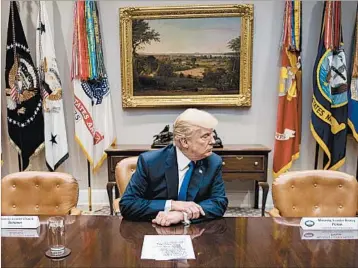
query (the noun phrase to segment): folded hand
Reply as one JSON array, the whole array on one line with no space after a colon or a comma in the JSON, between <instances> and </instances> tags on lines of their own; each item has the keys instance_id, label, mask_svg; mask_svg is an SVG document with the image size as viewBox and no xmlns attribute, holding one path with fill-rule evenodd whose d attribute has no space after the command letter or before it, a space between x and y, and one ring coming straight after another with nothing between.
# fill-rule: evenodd
<instances>
[{"instance_id":1,"label":"folded hand","mask_svg":"<svg viewBox=\"0 0 358 268\"><path fill-rule=\"evenodd\" d=\"M153 223L163 226L169 226L173 224L176 224L184 220L184 217L182 212L176 211L164 212L162 211L157 214L156 218L152 220L152 224Z\"/></svg>"},{"instance_id":2,"label":"folded hand","mask_svg":"<svg viewBox=\"0 0 358 268\"><path fill-rule=\"evenodd\" d=\"M171 209L175 211L177 211L186 212L188 216L188 219L196 219L200 217L200 215L201 215L205 216L205 212L203 211L202 207L194 202L190 201L172 201Z\"/></svg>"}]
</instances>

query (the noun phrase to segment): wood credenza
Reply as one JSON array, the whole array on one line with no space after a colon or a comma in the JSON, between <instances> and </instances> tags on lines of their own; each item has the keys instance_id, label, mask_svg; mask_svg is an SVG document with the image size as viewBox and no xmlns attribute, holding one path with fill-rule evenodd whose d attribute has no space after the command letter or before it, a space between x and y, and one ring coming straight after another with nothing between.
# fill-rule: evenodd
<instances>
[{"instance_id":1,"label":"wood credenza","mask_svg":"<svg viewBox=\"0 0 358 268\"><path fill-rule=\"evenodd\" d=\"M215 148L212 150L223 158L223 178L225 181L240 180L255 180L255 199L254 208L258 208L259 187L262 187L263 191L262 204L262 217L264 213L269 186L267 182L267 175L268 155L271 149L262 145L256 144L249 144L241 145L225 145L224 148ZM119 192L116 186L115 173L115 168L118 162L123 159L128 157L135 156L147 151L157 149L151 149L150 146L142 145L114 145L106 150L108 158L108 176L107 191L110 205L111 215L113 214L113 188L115 188L115 198L119 198Z\"/></svg>"}]
</instances>

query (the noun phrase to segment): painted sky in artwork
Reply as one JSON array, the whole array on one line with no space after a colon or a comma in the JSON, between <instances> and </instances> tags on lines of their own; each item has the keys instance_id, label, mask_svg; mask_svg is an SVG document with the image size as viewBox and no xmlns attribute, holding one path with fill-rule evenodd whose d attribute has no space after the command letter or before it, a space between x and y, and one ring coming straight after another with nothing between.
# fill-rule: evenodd
<instances>
[{"instance_id":1,"label":"painted sky in artwork","mask_svg":"<svg viewBox=\"0 0 358 268\"><path fill-rule=\"evenodd\" d=\"M231 17L229 18L214 18L168 19L145 20L148 22L150 27L160 34L160 42L151 42L151 44L146 44L138 53L152 54L173 53L223 53L232 52L228 47L228 42L232 39L240 36L241 28L241 18L237 17Z\"/></svg>"}]
</instances>

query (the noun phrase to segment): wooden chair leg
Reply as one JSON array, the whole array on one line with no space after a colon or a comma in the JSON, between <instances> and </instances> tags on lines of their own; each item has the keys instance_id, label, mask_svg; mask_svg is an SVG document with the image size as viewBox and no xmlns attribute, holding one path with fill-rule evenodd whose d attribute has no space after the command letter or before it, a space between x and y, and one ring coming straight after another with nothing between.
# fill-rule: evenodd
<instances>
[{"instance_id":1,"label":"wooden chair leg","mask_svg":"<svg viewBox=\"0 0 358 268\"><path fill-rule=\"evenodd\" d=\"M110 215L113 215L113 187L116 187L116 182L107 182L107 187L106 185L108 197L109 199L110 211Z\"/></svg>"},{"instance_id":2,"label":"wooden chair leg","mask_svg":"<svg viewBox=\"0 0 358 268\"><path fill-rule=\"evenodd\" d=\"M265 216L265 209L267 197L269 189L269 184L266 182L260 182L258 183L260 187L261 187L263 192L262 201L261 216Z\"/></svg>"}]
</instances>

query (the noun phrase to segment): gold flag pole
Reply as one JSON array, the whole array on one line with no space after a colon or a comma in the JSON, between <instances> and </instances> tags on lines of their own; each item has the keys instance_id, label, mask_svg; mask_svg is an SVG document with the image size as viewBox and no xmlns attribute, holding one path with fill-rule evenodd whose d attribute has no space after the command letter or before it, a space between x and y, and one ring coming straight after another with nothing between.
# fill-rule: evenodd
<instances>
[{"instance_id":1,"label":"gold flag pole","mask_svg":"<svg viewBox=\"0 0 358 268\"><path fill-rule=\"evenodd\" d=\"M92 211L92 199L91 184L91 172L90 163L87 159L88 169L88 197L89 207L89 211Z\"/></svg>"}]
</instances>

